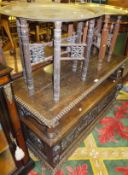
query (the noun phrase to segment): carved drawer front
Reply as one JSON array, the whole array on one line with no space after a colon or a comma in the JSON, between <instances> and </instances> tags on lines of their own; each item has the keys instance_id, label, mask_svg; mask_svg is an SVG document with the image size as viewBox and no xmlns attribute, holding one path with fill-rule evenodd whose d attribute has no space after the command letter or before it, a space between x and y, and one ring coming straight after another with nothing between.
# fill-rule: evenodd
<instances>
[{"instance_id":1,"label":"carved drawer front","mask_svg":"<svg viewBox=\"0 0 128 175\"><path fill-rule=\"evenodd\" d=\"M45 160L48 161L47 149L48 149L46 144L31 130L27 128L29 127L24 126L25 130L26 140L28 146L37 157L41 157ZM36 152L38 152L38 156L37 154ZM37 151L34 151L35 150Z\"/></svg>"}]
</instances>

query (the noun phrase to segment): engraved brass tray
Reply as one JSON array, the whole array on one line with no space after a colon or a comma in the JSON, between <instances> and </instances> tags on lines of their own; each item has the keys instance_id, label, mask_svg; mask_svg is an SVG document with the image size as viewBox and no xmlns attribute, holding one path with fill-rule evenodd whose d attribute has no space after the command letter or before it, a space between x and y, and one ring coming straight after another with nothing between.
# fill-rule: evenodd
<instances>
[{"instance_id":1,"label":"engraved brass tray","mask_svg":"<svg viewBox=\"0 0 128 175\"><path fill-rule=\"evenodd\" d=\"M79 5L83 6L80 8L84 8L89 10L97 14L98 13L100 13L102 15L108 15L106 14L113 15L128 15L128 8L123 8L114 6L101 4L91 3L83 3Z\"/></svg>"},{"instance_id":2,"label":"engraved brass tray","mask_svg":"<svg viewBox=\"0 0 128 175\"><path fill-rule=\"evenodd\" d=\"M19 2L14 3L0 8L0 13L3 14L11 16L26 18L26 19L40 21L48 22L61 21L65 22L72 21L80 21L104 15L105 14L114 14L127 15L128 13L128 9L124 9L112 6L106 5L99 5L91 3L76 4L72 4L52 3L33 3Z\"/></svg>"},{"instance_id":3,"label":"engraved brass tray","mask_svg":"<svg viewBox=\"0 0 128 175\"><path fill-rule=\"evenodd\" d=\"M42 3L15 3L17 4L8 5L2 8L0 8L0 12L1 14L10 15L12 16L26 18L31 20L42 21L52 22L57 21L76 21L83 20L100 16L88 9L82 8L81 7L80 5L71 4L67 4L49 3L48 4Z\"/></svg>"}]
</instances>

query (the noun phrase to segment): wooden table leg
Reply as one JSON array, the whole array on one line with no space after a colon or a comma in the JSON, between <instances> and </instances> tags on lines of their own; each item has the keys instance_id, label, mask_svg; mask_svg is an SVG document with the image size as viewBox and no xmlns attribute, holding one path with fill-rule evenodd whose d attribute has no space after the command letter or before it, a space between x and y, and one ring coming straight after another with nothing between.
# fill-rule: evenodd
<instances>
[{"instance_id":1,"label":"wooden table leg","mask_svg":"<svg viewBox=\"0 0 128 175\"><path fill-rule=\"evenodd\" d=\"M110 62L113 51L115 46L116 42L119 32L120 25L121 17L122 16L118 16L118 19L116 24L115 25L115 26L112 38L110 47L109 48L108 56L107 61Z\"/></svg>"},{"instance_id":2,"label":"wooden table leg","mask_svg":"<svg viewBox=\"0 0 128 175\"><path fill-rule=\"evenodd\" d=\"M82 36L83 22L78 22L77 27L77 34L76 43L81 43ZM78 61L76 60L73 61L72 71L75 72L77 71L77 67Z\"/></svg>"},{"instance_id":3,"label":"wooden table leg","mask_svg":"<svg viewBox=\"0 0 128 175\"><path fill-rule=\"evenodd\" d=\"M19 36L22 46L21 46L23 50L21 51L23 51L22 56L23 54L23 61L25 65L23 66L25 66L26 80L27 85L29 94L30 96L34 94L34 87L32 75L32 70L30 58L29 43L28 27L27 21L24 19L19 19L19 26L20 24L19 28L20 30L18 34L19 34Z\"/></svg>"},{"instance_id":4,"label":"wooden table leg","mask_svg":"<svg viewBox=\"0 0 128 175\"><path fill-rule=\"evenodd\" d=\"M39 33L40 29L40 28L39 24L36 24L36 33L35 31L36 37L36 42L40 42L40 38L39 34L40 32Z\"/></svg>"},{"instance_id":5,"label":"wooden table leg","mask_svg":"<svg viewBox=\"0 0 128 175\"><path fill-rule=\"evenodd\" d=\"M81 76L82 81L85 81L86 79L88 67L90 57L92 44L94 32L95 19L94 19L90 21L89 24L88 34L87 39L87 43L86 50L85 59L83 64L82 77Z\"/></svg>"},{"instance_id":6,"label":"wooden table leg","mask_svg":"<svg viewBox=\"0 0 128 175\"><path fill-rule=\"evenodd\" d=\"M21 61L23 72L23 76L26 83L27 76L26 78L26 71L24 58L23 51L23 47L21 39L21 35L20 37L21 33L20 29L21 31L20 26L20 20L18 19L16 19L17 32L19 37L19 41L20 55Z\"/></svg>"},{"instance_id":7,"label":"wooden table leg","mask_svg":"<svg viewBox=\"0 0 128 175\"><path fill-rule=\"evenodd\" d=\"M59 101L60 95L60 67L61 67L60 63L61 59L60 61L61 53L61 29L62 23L60 21L56 21L58 22L55 22L54 37L54 76L53 74L54 78L53 76L54 82L54 101L57 102Z\"/></svg>"},{"instance_id":8,"label":"wooden table leg","mask_svg":"<svg viewBox=\"0 0 128 175\"><path fill-rule=\"evenodd\" d=\"M97 23L95 28L94 35L94 42L98 43L99 37L100 32L101 34L102 29L103 17L100 17L98 18L96 23ZM93 55L96 55L97 51L97 47L93 47Z\"/></svg>"},{"instance_id":9,"label":"wooden table leg","mask_svg":"<svg viewBox=\"0 0 128 175\"><path fill-rule=\"evenodd\" d=\"M110 18L109 14L108 16L107 14L105 17L105 23L103 27L101 38L101 42L99 52L98 59L99 57L99 62L102 62L105 56L107 45L108 36L109 32L108 25Z\"/></svg>"},{"instance_id":10,"label":"wooden table leg","mask_svg":"<svg viewBox=\"0 0 128 175\"><path fill-rule=\"evenodd\" d=\"M1 16L3 17L1 20L1 25L4 29L10 41L12 49L12 53L13 53L17 52L15 50L15 45L10 31L8 18L6 17Z\"/></svg>"}]
</instances>

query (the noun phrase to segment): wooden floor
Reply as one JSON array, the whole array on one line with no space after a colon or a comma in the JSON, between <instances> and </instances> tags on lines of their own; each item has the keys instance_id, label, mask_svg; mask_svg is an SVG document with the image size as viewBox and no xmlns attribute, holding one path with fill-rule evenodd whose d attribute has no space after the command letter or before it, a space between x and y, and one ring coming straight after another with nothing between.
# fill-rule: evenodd
<instances>
[{"instance_id":1,"label":"wooden floor","mask_svg":"<svg viewBox=\"0 0 128 175\"><path fill-rule=\"evenodd\" d=\"M12 55L11 55L9 50L4 52L4 56L7 64L8 66L13 68L12 74L14 74L22 71L21 59L20 58L19 48L16 49L16 54Z\"/></svg>"},{"instance_id":2,"label":"wooden floor","mask_svg":"<svg viewBox=\"0 0 128 175\"><path fill-rule=\"evenodd\" d=\"M0 131L0 175L8 175L12 173L15 169L15 165L13 161L12 156L9 150L8 145L8 144L5 137L2 128Z\"/></svg>"},{"instance_id":3,"label":"wooden floor","mask_svg":"<svg viewBox=\"0 0 128 175\"><path fill-rule=\"evenodd\" d=\"M8 145L6 139L2 130L1 128L0 130L0 140L2 140L2 142L0 142L0 154L5 151L8 147Z\"/></svg>"}]
</instances>

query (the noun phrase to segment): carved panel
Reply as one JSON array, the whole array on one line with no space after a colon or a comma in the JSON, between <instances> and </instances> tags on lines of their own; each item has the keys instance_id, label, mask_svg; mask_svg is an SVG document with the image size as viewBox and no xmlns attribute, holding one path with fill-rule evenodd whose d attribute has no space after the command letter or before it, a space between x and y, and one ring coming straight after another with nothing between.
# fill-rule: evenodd
<instances>
[{"instance_id":1,"label":"carved panel","mask_svg":"<svg viewBox=\"0 0 128 175\"><path fill-rule=\"evenodd\" d=\"M71 46L71 57L74 58L78 58L83 57L84 51L84 46Z\"/></svg>"},{"instance_id":2,"label":"carved panel","mask_svg":"<svg viewBox=\"0 0 128 175\"><path fill-rule=\"evenodd\" d=\"M46 126L35 116L22 105L17 102L18 112L19 110L20 117L25 117L29 118L29 117L34 120L40 125L41 125L43 131L47 130L46 129Z\"/></svg>"},{"instance_id":3,"label":"carved panel","mask_svg":"<svg viewBox=\"0 0 128 175\"><path fill-rule=\"evenodd\" d=\"M22 117L23 117L31 115L31 113L25 109L21 104L20 106L17 102L18 110L21 118Z\"/></svg>"},{"instance_id":4,"label":"carved panel","mask_svg":"<svg viewBox=\"0 0 128 175\"><path fill-rule=\"evenodd\" d=\"M59 145L55 145L53 148L53 156L54 156L60 153L61 151L61 146Z\"/></svg>"},{"instance_id":5,"label":"carved panel","mask_svg":"<svg viewBox=\"0 0 128 175\"><path fill-rule=\"evenodd\" d=\"M85 116L84 115L82 119L76 127L71 131L69 135L62 140L60 144L61 145L61 149L62 151L67 148L70 143L72 143L72 142L80 133L83 129L95 119L96 119L98 115L110 102L114 98L116 93L116 89L113 90L115 91L113 91L106 97L96 106L87 114Z\"/></svg>"},{"instance_id":6,"label":"carved panel","mask_svg":"<svg viewBox=\"0 0 128 175\"><path fill-rule=\"evenodd\" d=\"M28 131L29 137L32 142L36 145L38 146L36 147L43 151L44 147L43 143L42 142L36 135L37 134L35 134L29 130Z\"/></svg>"},{"instance_id":7,"label":"carved panel","mask_svg":"<svg viewBox=\"0 0 128 175\"><path fill-rule=\"evenodd\" d=\"M40 43L35 43L33 44L29 44L30 52L31 62L33 63L37 63L45 60L44 45Z\"/></svg>"},{"instance_id":8,"label":"carved panel","mask_svg":"<svg viewBox=\"0 0 128 175\"><path fill-rule=\"evenodd\" d=\"M115 96L116 92L117 92L117 88L115 86L115 88L109 95L104 98L95 106L89 112L84 115L83 116L75 128L73 128L71 132L64 138L58 143L52 147L49 147L44 141L39 139L37 135L35 134L29 129L26 130L27 136L27 142L31 143L32 145L30 146L34 147L34 149L35 155L37 151L37 156L40 155L46 160L53 166L57 165L63 157L64 156L64 152L68 147L79 135L90 123L98 118L98 114L110 103ZM20 111L22 108L22 112L25 113L24 108L20 107Z\"/></svg>"}]
</instances>

